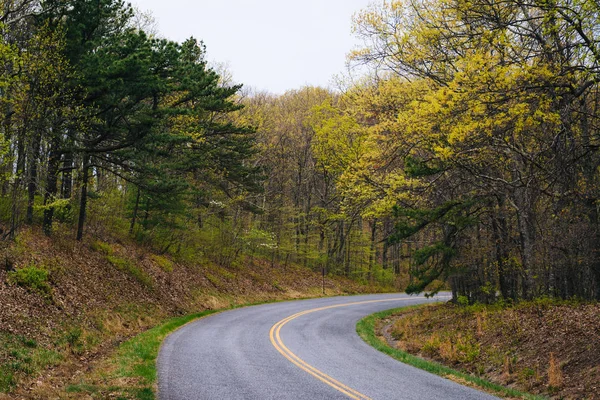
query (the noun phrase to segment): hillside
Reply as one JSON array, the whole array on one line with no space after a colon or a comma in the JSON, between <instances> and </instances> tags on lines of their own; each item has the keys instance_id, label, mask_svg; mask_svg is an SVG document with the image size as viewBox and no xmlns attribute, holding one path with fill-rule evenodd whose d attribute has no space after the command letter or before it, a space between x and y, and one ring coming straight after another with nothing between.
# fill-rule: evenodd
<instances>
[{"instance_id":1,"label":"hillside","mask_svg":"<svg viewBox=\"0 0 600 400\"><path fill-rule=\"evenodd\" d=\"M502 305L491 305L458 306L449 304L399 312L379 321L377 327L377 334L386 339L388 345L511 388L556 399L600 399L600 364L597 357L600 352L600 338L598 328L600 321L600 307L597 303L559 302L547 299L541 299L512 306Z\"/></svg>"},{"instance_id":2,"label":"hillside","mask_svg":"<svg viewBox=\"0 0 600 400\"><path fill-rule=\"evenodd\" d=\"M278 265L256 258L244 257L234 265L219 266L206 260L195 263L158 255L132 242L115 241L108 238L80 243L60 234L51 240L35 229L21 231L14 244L3 250L3 267L0 272L0 392L12 392L15 397L45 398L44 392L63 385L79 371L86 370L94 360L104 357L122 341L170 317L240 304L322 295L322 275L295 265ZM325 287L327 295L370 291L375 290L344 279L327 277Z\"/></svg>"}]
</instances>

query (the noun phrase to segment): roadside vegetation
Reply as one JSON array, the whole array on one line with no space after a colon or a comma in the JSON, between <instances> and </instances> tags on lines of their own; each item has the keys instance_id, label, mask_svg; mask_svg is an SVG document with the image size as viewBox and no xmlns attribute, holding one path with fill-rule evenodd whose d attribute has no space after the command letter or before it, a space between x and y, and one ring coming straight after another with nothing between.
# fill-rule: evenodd
<instances>
[{"instance_id":1,"label":"roadside vegetation","mask_svg":"<svg viewBox=\"0 0 600 400\"><path fill-rule=\"evenodd\" d=\"M257 92L230 81L227 72L211 67L201 37L178 42L161 38L151 17L121 0L13 0L0 2L0 391L47 398L81 370L133 335L174 317L249 302L361 291L402 290L412 293L452 290L454 304L489 304L489 311L464 311L464 315L491 324L490 335L520 328L499 323L535 299L600 301L600 27L600 7L597 2L577 0L540 1L432 0L376 2L355 15L352 29L364 45L349 55L350 64L365 73L340 82L341 91L309 86L277 95ZM471 366L478 375L503 364L507 377L541 392L544 385L568 393L570 361L557 351L539 366L518 361L511 352L492 355L458 317L462 335L439 332L421 352ZM566 327L552 333L566 341L575 332ZM538 312L544 324L554 323L552 312ZM525 318L525 332L538 325L537 319ZM463 312L444 307L440 312L459 317ZM408 334L399 326L395 334L400 341ZM596 321L594 312L580 314L586 320ZM582 324L592 337L596 325Z\"/></svg>"},{"instance_id":2,"label":"roadside vegetation","mask_svg":"<svg viewBox=\"0 0 600 400\"><path fill-rule=\"evenodd\" d=\"M502 304L486 305L460 305L448 304L392 310L370 316L359 323L357 330L366 341L380 350L412 365L454 380L467 382L471 385L505 397L533 398L537 396L560 399L598 399L600 372L597 355L600 350L600 337L595 327L600 321L600 308L597 303L555 301L550 299L540 299L513 305Z\"/></svg>"},{"instance_id":3,"label":"roadside vegetation","mask_svg":"<svg viewBox=\"0 0 600 400\"><path fill-rule=\"evenodd\" d=\"M0 392L11 398L80 398L84 390L100 398L116 392L127 398L142 398L154 388L154 359L161 341L167 333L190 320L223 309L260 302L322 296L323 292L323 276L307 268L294 264L280 265L256 256L241 255L233 265L222 266L203 257L196 260L154 253L151 248L139 244L134 240L107 236L85 243L72 242L58 233L52 238L46 237L41 230L23 229L5 253L10 256L11 272L0 268L0 296L2 303L0 310ZM377 286L365 286L341 277L325 276L325 295L373 292L383 289ZM157 326L131 342L130 338Z\"/></svg>"},{"instance_id":4,"label":"roadside vegetation","mask_svg":"<svg viewBox=\"0 0 600 400\"><path fill-rule=\"evenodd\" d=\"M481 377L479 377L451 368L440 363L417 356L410 353L397 346L393 346L381 335L382 321L389 321L389 318L405 313L409 314L416 313L430 306L412 306L389 310L373 314L360 320L357 325L357 332L363 340L378 350L404 363L426 371L474 388L488 392L500 397L513 398L517 398L536 399L538 397L509 388L493 383Z\"/></svg>"},{"instance_id":5,"label":"roadside vegetation","mask_svg":"<svg viewBox=\"0 0 600 400\"><path fill-rule=\"evenodd\" d=\"M99 399L110 397L118 397L142 400L155 400L157 380L156 362L161 343L169 333L190 322L217 312L219 310L207 310L202 312L174 318L160 325L142 333L122 344L110 357L105 360L91 373L77 377L80 382L67 385L66 392L62 394L63 398L78 398L84 394Z\"/></svg>"}]
</instances>

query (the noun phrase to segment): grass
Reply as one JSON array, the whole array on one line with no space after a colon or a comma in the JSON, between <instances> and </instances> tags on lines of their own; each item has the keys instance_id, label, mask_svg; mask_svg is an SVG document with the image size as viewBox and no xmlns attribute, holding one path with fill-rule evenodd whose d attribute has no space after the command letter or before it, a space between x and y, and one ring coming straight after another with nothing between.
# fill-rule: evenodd
<instances>
[{"instance_id":1,"label":"grass","mask_svg":"<svg viewBox=\"0 0 600 400\"><path fill-rule=\"evenodd\" d=\"M106 255L111 255L115 252L114 251L110 244L97 240L95 241L94 241L90 244L90 248L95 251L102 253Z\"/></svg>"},{"instance_id":2,"label":"grass","mask_svg":"<svg viewBox=\"0 0 600 400\"><path fill-rule=\"evenodd\" d=\"M46 349L38 345L36 341L19 336L7 334L0 334L0 359L7 361L0 364L0 393L5 393L9 392L16 387L18 378L24 376L31 376L50 366L56 365L64 358L60 353Z\"/></svg>"},{"instance_id":3,"label":"grass","mask_svg":"<svg viewBox=\"0 0 600 400\"><path fill-rule=\"evenodd\" d=\"M376 335L376 325L377 321L384 319L396 313L413 309L428 307L420 305L421 306L412 306L388 310L373 314L364 318L358 322L356 330L359 335L363 340L376 349L404 363L442 377L461 382L501 397L531 399L545 399L545 397L538 396L526 393L496 384L482 378L461 372L435 362L426 360L408 353L405 351L391 347L387 342Z\"/></svg>"},{"instance_id":4,"label":"grass","mask_svg":"<svg viewBox=\"0 0 600 400\"><path fill-rule=\"evenodd\" d=\"M174 263L170 260L164 256L152 254L151 257L155 264L164 271L169 273L173 271L174 267Z\"/></svg>"},{"instance_id":5,"label":"grass","mask_svg":"<svg viewBox=\"0 0 600 400\"><path fill-rule=\"evenodd\" d=\"M154 400L157 380L157 371L156 362L161 344L168 335L184 325L212 314L238 308L262 304L278 302L288 300L269 300L260 302L235 305L219 309L209 310L189 315L174 318L156 327L144 332L122 344L108 362L110 371L100 372L102 382L126 382L126 384L103 387L85 382L69 386L66 390L68 393L87 394L95 398L115 397L119 399Z\"/></svg>"},{"instance_id":6,"label":"grass","mask_svg":"<svg viewBox=\"0 0 600 400\"><path fill-rule=\"evenodd\" d=\"M129 384L121 387L115 386L103 389L112 392L116 392L123 398L129 398L143 400L154 399L154 387L157 376L156 361L161 344L166 336L187 323L217 312L219 310L207 310L202 312L174 318L133 338L122 344L110 361L111 367L110 378L117 380L125 379ZM67 393L85 393L92 395L103 392L101 387L85 383L74 385L67 387Z\"/></svg>"},{"instance_id":7,"label":"grass","mask_svg":"<svg viewBox=\"0 0 600 400\"><path fill-rule=\"evenodd\" d=\"M114 266L118 269L128 274L134 278L139 282L145 286L149 288L153 288L153 282L151 277L145 272L128 259L114 255L108 255L107 260Z\"/></svg>"},{"instance_id":8,"label":"grass","mask_svg":"<svg viewBox=\"0 0 600 400\"><path fill-rule=\"evenodd\" d=\"M116 254L113 248L110 244L97 240L90 243L90 248L95 251L104 254L109 263L111 264L121 271L126 273L148 288L153 288L153 283L152 278L132 261ZM167 272L172 272L173 268L172 262L164 257L153 254L152 259L161 268Z\"/></svg>"},{"instance_id":9,"label":"grass","mask_svg":"<svg viewBox=\"0 0 600 400\"><path fill-rule=\"evenodd\" d=\"M297 299L284 299L237 303L233 297L228 302L230 306L217 309L206 310L202 312L170 319L162 324L140 334L122 344L106 364L95 371L91 381L86 381L66 387L67 393L88 395L95 399L103 399L108 397L120 399L149 400L155 400L156 396L157 371L156 362L161 344L168 335L183 326L189 323L212 314L239 308L264 304L322 297L319 295L302 297ZM92 384L96 382L103 382L100 384Z\"/></svg>"}]
</instances>

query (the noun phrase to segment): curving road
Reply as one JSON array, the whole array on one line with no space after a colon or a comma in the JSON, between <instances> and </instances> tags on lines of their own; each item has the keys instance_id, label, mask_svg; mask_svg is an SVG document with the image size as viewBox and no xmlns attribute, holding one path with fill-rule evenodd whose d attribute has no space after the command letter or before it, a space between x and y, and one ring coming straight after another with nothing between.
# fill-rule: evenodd
<instances>
[{"instance_id":1,"label":"curving road","mask_svg":"<svg viewBox=\"0 0 600 400\"><path fill-rule=\"evenodd\" d=\"M489 395L403 364L375 350L361 340L354 329L359 318L381 310L440 300L408 296L404 294L377 295L328 298L269 304L244 308L213 315L187 325L168 337L161 348L158 361L159 395L160 400L231 399L362 399L461 399L495 399Z\"/></svg>"}]
</instances>

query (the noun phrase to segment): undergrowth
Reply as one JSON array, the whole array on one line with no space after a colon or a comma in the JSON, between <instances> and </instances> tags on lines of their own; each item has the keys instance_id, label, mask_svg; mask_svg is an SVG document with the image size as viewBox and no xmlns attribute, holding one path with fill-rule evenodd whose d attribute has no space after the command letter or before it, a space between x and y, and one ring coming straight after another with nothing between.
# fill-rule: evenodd
<instances>
[{"instance_id":1,"label":"undergrowth","mask_svg":"<svg viewBox=\"0 0 600 400\"><path fill-rule=\"evenodd\" d=\"M501 397L531 399L544 399L544 397L537 396L499 385L477 376L458 371L438 363L415 356L401 349L391 347L384 339L377 336L376 331L378 322L398 313L414 309L426 309L430 306L411 306L396 309L388 310L370 315L359 321L357 325L357 332L363 340L378 350L404 363L440 376L460 381L477 388L494 394Z\"/></svg>"},{"instance_id":2,"label":"undergrowth","mask_svg":"<svg viewBox=\"0 0 600 400\"><path fill-rule=\"evenodd\" d=\"M94 384L84 381L67 387L67 393L87 394L95 398L105 398L106 396L139 400L154 400L157 377L157 369L156 362L161 344L166 337L179 328L193 321L218 312L248 306L269 303L274 301L266 301L249 304L235 305L221 309L207 310L197 313L171 319L164 323L140 334L121 345L98 374L102 376L102 382L128 382L122 385L112 383L107 386Z\"/></svg>"},{"instance_id":3,"label":"undergrowth","mask_svg":"<svg viewBox=\"0 0 600 400\"><path fill-rule=\"evenodd\" d=\"M31 376L50 366L58 365L62 361L63 357L60 353L45 348L41 346L34 340L19 336L7 334L0 334L0 360L5 360L0 365L0 393L5 393L11 391L17 384L19 378L25 376Z\"/></svg>"},{"instance_id":4,"label":"undergrowth","mask_svg":"<svg viewBox=\"0 0 600 400\"><path fill-rule=\"evenodd\" d=\"M51 295L52 290L49 281L49 271L43 268L40 268L33 264L27 266L8 273L8 282L14 284L18 285L41 295L46 297Z\"/></svg>"},{"instance_id":5,"label":"undergrowth","mask_svg":"<svg viewBox=\"0 0 600 400\"><path fill-rule=\"evenodd\" d=\"M151 288L153 285L152 279L150 276L134 263L126 258L115 255L108 255L107 260L114 266L118 269L126 273L148 288Z\"/></svg>"}]
</instances>

